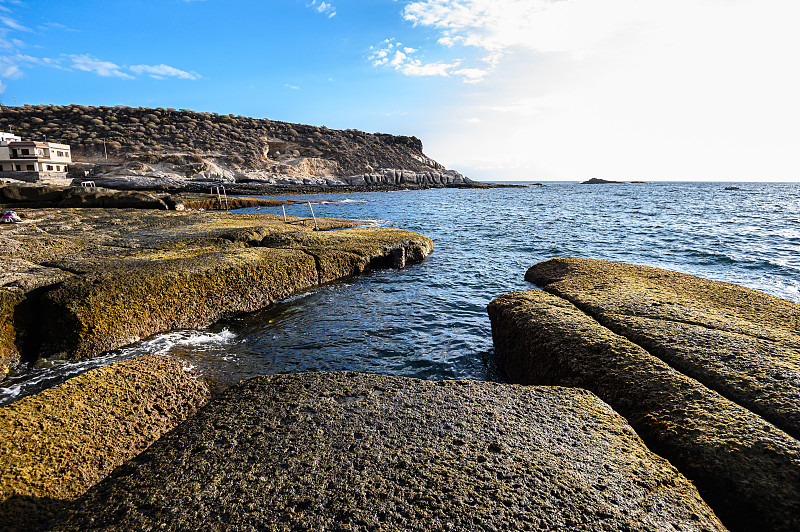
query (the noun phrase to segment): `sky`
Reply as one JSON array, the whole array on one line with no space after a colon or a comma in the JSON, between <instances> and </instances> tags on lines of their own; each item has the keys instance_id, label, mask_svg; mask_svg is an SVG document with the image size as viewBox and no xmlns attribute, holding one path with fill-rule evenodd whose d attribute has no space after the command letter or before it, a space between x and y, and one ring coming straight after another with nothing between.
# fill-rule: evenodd
<instances>
[{"instance_id":1,"label":"sky","mask_svg":"<svg viewBox=\"0 0 800 532\"><path fill-rule=\"evenodd\" d=\"M72 0L68 2L0 0L0 101L4 105L45 104L119 105L187 109L419 137L428 156L476 180L581 180L593 177L620 180L800 181L800 3L796 0L307 0Z\"/></svg>"}]
</instances>

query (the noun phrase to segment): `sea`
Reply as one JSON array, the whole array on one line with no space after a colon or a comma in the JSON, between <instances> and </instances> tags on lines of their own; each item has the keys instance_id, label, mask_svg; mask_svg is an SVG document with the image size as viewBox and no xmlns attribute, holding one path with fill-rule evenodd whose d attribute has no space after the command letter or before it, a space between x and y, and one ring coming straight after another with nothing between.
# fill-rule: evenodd
<instances>
[{"instance_id":1,"label":"sea","mask_svg":"<svg viewBox=\"0 0 800 532\"><path fill-rule=\"evenodd\" d=\"M182 330L161 334L86 362L44 361L32 368L22 368L0 385L0 404L7 404L93 367L149 352L178 357L209 380L216 392L251 376L291 372L348 370L431 379L472 379L502 381L505 377L496 367L486 306L493 298L511 291L536 289L523 278L530 265L555 257L587 257L653 266L746 286L800 303L800 183L665 182L589 185L570 182L545 182L512 188L405 190L395 192L277 196L267 197L305 202L286 206L288 215L347 218L360 220L364 226L400 227L426 235L434 241L434 252L421 263L399 270L380 270L301 292L258 312L227 319L200 330ZM280 213L280 207L241 209L245 212Z\"/></svg>"}]
</instances>

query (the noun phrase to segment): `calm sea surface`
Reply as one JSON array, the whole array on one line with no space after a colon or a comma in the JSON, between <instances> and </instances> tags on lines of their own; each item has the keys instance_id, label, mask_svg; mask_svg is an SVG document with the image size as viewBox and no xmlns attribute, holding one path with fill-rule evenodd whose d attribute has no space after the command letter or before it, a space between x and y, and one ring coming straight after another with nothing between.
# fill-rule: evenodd
<instances>
[{"instance_id":1,"label":"calm sea surface","mask_svg":"<svg viewBox=\"0 0 800 532\"><path fill-rule=\"evenodd\" d=\"M172 332L114 352L100 360L81 364L55 363L28 370L0 385L0 403L9 401L97 365L144 352L157 352L183 357L222 387L254 375L318 370L351 370L437 379L503 379L494 369L490 325L485 308L491 299L509 291L533 288L523 280L527 267L553 257L591 257L655 266L748 286L800 303L800 184L739 183L740 190L726 191L724 183L668 183L593 185L549 182L547 186L485 190L439 190L285 197L311 200L316 216L355 218L373 224L410 229L432 238L435 252L422 263L400 270L374 272L298 294L263 311L218 323L204 330ZM287 206L288 215L309 216L308 205ZM279 213L279 208L244 209L244 212Z\"/></svg>"}]
</instances>

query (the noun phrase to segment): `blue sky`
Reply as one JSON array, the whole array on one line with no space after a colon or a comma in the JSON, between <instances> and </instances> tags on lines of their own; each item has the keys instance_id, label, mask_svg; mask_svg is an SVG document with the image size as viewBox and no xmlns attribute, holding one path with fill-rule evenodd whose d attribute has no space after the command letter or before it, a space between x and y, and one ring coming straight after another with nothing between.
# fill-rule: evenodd
<instances>
[{"instance_id":1,"label":"blue sky","mask_svg":"<svg viewBox=\"0 0 800 532\"><path fill-rule=\"evenodd\" d=\"M0 101L4 104L67 104L169 107L419 136L429 156L476 179L581 179L591 177L625 179L800 180L800 109L800 38L795 26L800 17L799 2L784 0L423 0L322 1L318 0L146 0L122 2L74 0L67 2L0 0Z\"/></svg>"}]
</instances>

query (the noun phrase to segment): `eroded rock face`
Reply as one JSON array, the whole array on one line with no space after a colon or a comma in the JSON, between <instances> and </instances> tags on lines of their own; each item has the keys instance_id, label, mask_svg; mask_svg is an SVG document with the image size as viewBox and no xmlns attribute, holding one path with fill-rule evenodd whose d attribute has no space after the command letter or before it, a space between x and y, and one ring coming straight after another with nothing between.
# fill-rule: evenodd
<instances>
[{"instance_id":1,"label":"eroded rock face","mask_svg":"<svg viewBox=\"0 0 800 532\"><path fill-rule=\"evenodd\" d=\"M665 461L648 451L623 419L589 392L575 389L526 387L466 381L431 382L405 378L346 373L310 373L256 378L238 384L84 495L56 530L82 530L90 526L116 530L148 529L165 525L172 530L235 526L241 529L300 530L523 530L527 529L636 530L724 530L690 483Z\"/></svg>"},{"instance_id":2,"label":"eroded rock face","mask_svg":"<svg viewBox=\"0 0 800 532\"><path fill-rule=\"evenodd\" d=\"M586 259L555 259L532 267L525 278L542 285L545 289L507 294L489 304L496 355L514 383L573 385L591 390L626 417L650 448L667 458L696 483L703 496L732 530L797 530L800 526L800 449L794 426L798 405L791 379L797 379L797 327L798 305L734 285L715 282L664 270Z\"/></svg>"},{"instance_id":3,"label":"eroded rock face","mask_svg":"<svg viewBox=\"0 0 800 532\"><path fill-rule=\"evenodd\" d=\"M196 212L73 209L61 211L19 210L26 222L0 231L0 259L8 252L16 269L4 276L0 290L8 294L22 292L35 319L24 323L34 341L22 348L22 357L59 355L75 359L89 357L165 330L202 327L226 315L260 309L297 291L374 268L401 267L421 260L432 251L431 239L406 231L388 228L353 228L330 232L323 229L353 227L352 221L319 219L315 222L291 217L286 224L278 215ZM4 306L0 330L3 345L16 345L6 334L25 332L22 322L17 321L19 303ZM45 279L58 279L49 285Z\"/></svg>"},{"instance_id":4,"label":"eroded rock face","mask_svg":"<svg viewBox=\"0 0 800 532\"><path fill-rule=\"evenodd\" d=\"M68 208L72 207L113 208L167 209L168 205L163 198L149 193L132 191L121 191L99 188L70 187L46 185L0 185L0 204L19 205L37 207L55 207Z\"/></svg>"},{"instance_id":5,"label":"eroded rock face","mask_svg":"<svg viewBox=\"0 0 800 532\"><path fill-rule=\"evenodd\" d=\"M47 521L63 502L77 497L127 459L139 453L159 437L195 411L208 400L208 388L176 360L161 356L146 355L92 370L45 391L0 408L0 529L31 530Z\"/></svg>"}]
</instances>

